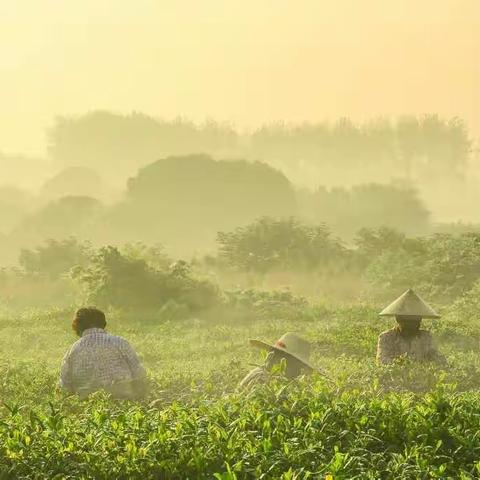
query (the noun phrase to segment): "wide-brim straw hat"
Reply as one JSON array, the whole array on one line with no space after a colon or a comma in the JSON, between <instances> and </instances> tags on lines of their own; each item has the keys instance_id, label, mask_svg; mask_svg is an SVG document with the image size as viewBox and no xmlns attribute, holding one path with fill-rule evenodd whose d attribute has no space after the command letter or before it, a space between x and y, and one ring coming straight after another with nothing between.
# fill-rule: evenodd
<instances>
[{"instance_id":1,"label":"wide-brim straw hat","mask_svg":"<svg viewBox=\"0 0 480 480\"><path fill-rule=\"evenodd\" d=\"M382 311L379 315L382 316L394 316L411 317L434 318L440 318L440 315L435 312L420 296L411 289L410 288Z\"/></svg>"},{"instance_id":2,"label":"wide-brim straw hat","mask_svg":"<svg viewBox=\"0 0 480 480\"><path fill-rule=\"evenodd\" d=\"M268 350L275 350L283 353L297 360L310 370L318 370L309 363L311 344L294 333L286 333L274 344L270 344L264 341L256 339L250 339L250 345L256 347Z\"/></svg>"}]
</instances>

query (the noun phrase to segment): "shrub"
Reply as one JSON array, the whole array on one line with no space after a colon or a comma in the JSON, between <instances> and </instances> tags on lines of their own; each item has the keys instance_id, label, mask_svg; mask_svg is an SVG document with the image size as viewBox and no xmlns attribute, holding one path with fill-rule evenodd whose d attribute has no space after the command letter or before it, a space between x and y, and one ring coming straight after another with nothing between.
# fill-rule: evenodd
<instances>
[{"instance_id":1,"label":"shrub","mask_svg":"<svg viewBox=\"0 0 480 480\"><path fill-rule=\"evenodd\" d=\"M299 319L308 315L309 309L309 304L305 298L294 296L290 291L275 291L265 292L252 289L240 290L226 292L226 307L235 310L243 310L253 313L256 317L267 320L278 319Z\"/></svg>"},{"instance_id":2,"label":"shrub","mask_svg":"<svg viewBox=\"0 0 480 480\"><path fill-rule=\"evenodd\" d=\"M236 269L260 272L266 272L274 269L295 270L309 270L327 268L345 260L346 250L338 240L332 237L327 227L323 225L315 226L308 226L293 218L281 220L268 217L264 217L244 227L240 227L231 232L218 232L217 240L220 245L220 257L225 261L227 265Z\"/></svg>"},{"instance_id":3,"label":"shrub","mask_svg":"<svg viewBox=\"0 0 480 480\"><path fill-rule=\"evenodd\" d=\"M333 230L344 236L349 236L362 227L377 228L384 226L392 228L397 228L403 231L417 233L426 231L429 226L429 212L419 198L417 192L410 188L396 185L364 184L355 186L350 189L336 188L328 191L324 188L319 188L312 198L314 218L330 225Z\"/></svg>"},{"instance_id":4,"label":"shrub","mask_svg":"<svg viewBox=\"0 0 480 480\"><path fill-rule=\"evenodd\" d=\"M387 251L398 250L404 248L409 240L407 240L406 236L398 231L387 227L381 227L377 229L367 228L363 228L358 231L354 240L354 242L356 249L356 255L358 260L361 265L366 266L383 253Z\"/></svg>"},{"instance_id":5,"label":"shrub","mask_svg":"<svg viewBox=\"0 0 480 480\"><path fill-rule=\"evenodd\" d=\"M442 296L448 301L452 300L469 291L480 277L480 233L468 233L456 236L444 234L436 235L430 239L427 245L427 258L425 276L425 281L433 283L432 294L441 300Z\"/></svg>"},{"instance_id":6,"label":"shrub","mask_svg":"<svg viewBox=\"0 0 480 480\"><path fill-rule=\"evenodd\" d=\"M96 238L99 231L103 228L100 222L104 213L104 205L96 199L90 197L78 196L67 196L53 201L27 217L24 220L14 231L12 235L15 240L24 244L31 244L32 241L43 241L48 238L66 238L72 236L85 239L89 239Z\"/></svg>"},{"instance_id":7,"label":"shrub","mask_svg":"<svg viewBox=\"0 0 480 480\"><path fill-rule=\"evenodd\" d=\"M45 308L54 305L65 307L73 304L79 292L72 280L67 277L50 277L35 273L28 273L18 268L2 268L0 271L0 305L11 308L24 308L40 307Z\"/></svg>"},{"instance_id":8,"label":"shrub","mask_svg":"<svg viewBox=\"0 0 480 480\"><path fill-rule=\"evenodd\" d=\"M52 239L47 240L44 244L32 249L22 249L19 258L19 262L27 274L38 274L46 276L52 279L60 276L68 272L73 267L79 265L86 265L93 254L93 250L89 242L80 242L73 237L60 241Z\"/></svg>"},{"instance_id":9,"label":"shrub","mask_svg":"<svg viewBox=\"0 0 480 480\"><path fill-rule=\"evenodd\" d=\"M474 337L480 337L477 326L480 320L480 280L477 280L468 292L457 299L450 308L449 311L450 317L452 317L456 320L455 325L457 328L459 322L468 325L474 332ZM470 331L468 336L472 336Z\"/></svg>"},{"instance_id":10,"label":"shrub","mask_svg":"<svg viewBox=\"0 0 480 480\"><path fill-rule=\"evenodd\" d=\"M391 247L379 248L373 256L373 260L366 269L365 276L371 289L379 296L388 296L410 287L417 287L432 299L442 303L446 303L454 300L471 289L480 276L480 233L469 233L456 236L447 234L438 234L427 238L405 239L399 242L392 242Z\"/></svg>"},{"instance_id":11,"label":"shrub","mask_svg":"<svg viewBox=\"0 0 480 480\"><path fill-rule=\"evenodd\" d=\"M136 259L143 260L151 267L157 269L167 269L174 261L166 254L163 246L159 244L156 244L152 246L147 245L141 242L131 242L133 243L128 243L121 247L120 252L126 257L130 259Z\"/></svg>"},{"instance_id":12,"label":"shrub","mask_svg":"<svg viewBox=\"0 0 480 480\"><path fill-rule=\"evenodd\" d=\"M50 199L60 198L68 196L99 198L103 198L105 194L106 188L102 179L98 173L94 170L83 166L75 166L64 169L46 181L43 185L40 192L41 198Z\"/></svg>"},{"instance_id":13,"label":"shrub","mask_svg":"<svg viewBox=\"0 0 480 480\"><path fill-rule=\"evenodd\" d=\"M111 209L108 220L117 238L130 239L132 234L147 241L155 241L159 238L179 252L205 250L214 242L216 232L251 222L259 215L293 215L297 213L297 207L294 190L287 178L280 172L267 165L257 162L248 162L240 160L217 160L205 155L188 155L161 159L139 170L137 175L128 180L126 198Z\"/></svg>"},{"instance_id":14,"label":"shrub","mask_svg":"<svg viewBox=\"0 0 480 480\"><path fill-rule=\"evenodd\" d=\"M207 281L197 279L193 277L188 266L185 262L178 262L167 270L159 270L149 266L144 259L127 257L114 247L109 246L100 249L87 267L79 267L73 271L73 275L85 288L87 300L101 306L111 306L132 309L158 309L170 299L187 306L192 311L205 309L215 305L219 300L219 295L216 287Z\"/></svg>"}]
</instances>

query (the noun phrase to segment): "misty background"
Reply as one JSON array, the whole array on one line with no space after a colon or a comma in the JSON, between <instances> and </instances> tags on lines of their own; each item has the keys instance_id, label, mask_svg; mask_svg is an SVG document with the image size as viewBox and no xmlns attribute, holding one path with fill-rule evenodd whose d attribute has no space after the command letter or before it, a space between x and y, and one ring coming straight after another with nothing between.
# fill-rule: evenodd
<instances>
[{"instance_id":1,"label":"misty background","mask_svg":"<svg viewBox=\"0 0 480 480\"><path fill-rule=\"evenodd\" d=\"M324 224L349 245L360 228L390 227L410 235L477 230L480 176L478 146L480 130L479 3L473 0L405 1L384 3L379 1L223 2L118 1L92 2L22 0L0 6L0 105L0 259L3 265L16 265L21 251L51 239L79 238L97 245L139 242L162 245L170 255L190 258L215 252L218 232L228 232L263 217L280 218L294 217L307 224Z\"/></svg>"}]
</instances>

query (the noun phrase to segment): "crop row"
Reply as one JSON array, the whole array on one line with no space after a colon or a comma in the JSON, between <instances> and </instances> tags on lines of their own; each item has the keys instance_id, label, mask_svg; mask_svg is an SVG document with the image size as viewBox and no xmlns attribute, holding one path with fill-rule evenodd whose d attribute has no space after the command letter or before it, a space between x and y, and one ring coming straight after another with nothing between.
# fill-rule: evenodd
<instances>
[{"instance_id":1,"label":"crop row","mask_svg":"<svg viewBox=\"0 0 480 480\"><path fill-rule=\"evenodd\" d=\"M10 405L0 424L0 478L76 478L119 479L136 478L181 479L218 478L222 479L253 478L291 479L296 478L323 478L329 472L337 479L366 479L477 478L480 473L480 416L478 412L479 392L461 393L442 388L420 397L410 394L380 394L334 391L320 381L295 385L273 384L248 395L233 394L215 399L204 397L189 405L175 403L159 408L128 403L113 403L102 394L96 394L85 403L72 398L51 404L47 410Z\"/></svg>"}]
</instances>

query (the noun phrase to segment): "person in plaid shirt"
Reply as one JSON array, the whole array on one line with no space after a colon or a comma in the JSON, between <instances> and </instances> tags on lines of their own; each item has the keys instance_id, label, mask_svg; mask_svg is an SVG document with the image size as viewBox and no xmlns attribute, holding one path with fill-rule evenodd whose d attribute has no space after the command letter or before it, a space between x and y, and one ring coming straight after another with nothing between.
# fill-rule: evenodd
<instances>
[{"instance_id":1,"label":"person in plaid shirt","mask_svg":"<svg viewBox=\"0 0 480 480\"><path fill-rule=\"evenodd\" d=\"M438 350L432 334L428 331L421 329L421 322L423 318L437 319L441 317L412 289L409 289L380 313L381 317L394 317L397 323L395 327L380 334L377 345L377 363L382 364L389 364L400 358L408 358L412 360L424 362L436 362L441 365L447 366L446 358Z\"/></svg>"},{"instance_id":2,"label":"person in plaid shirt","mask_svg":"<svg viewBox=\"0 0 480 480\"><path fill-rule=\"evenodd\" d=\"M60 382L61 387L70 392L78 394L82 399L97 390L104 390L111 393L113 397L121 399L138 399L146 394L146 373L136 353L127 341L121 337L112 335L105 331L106 323L105 313L94 307L80 308L76 313L72 325L73 329L80 338L70 349L64 357L61 369Z\"/></svg>"}]
</instances>

